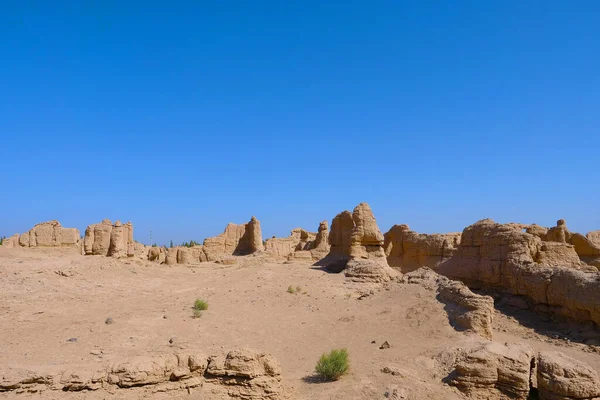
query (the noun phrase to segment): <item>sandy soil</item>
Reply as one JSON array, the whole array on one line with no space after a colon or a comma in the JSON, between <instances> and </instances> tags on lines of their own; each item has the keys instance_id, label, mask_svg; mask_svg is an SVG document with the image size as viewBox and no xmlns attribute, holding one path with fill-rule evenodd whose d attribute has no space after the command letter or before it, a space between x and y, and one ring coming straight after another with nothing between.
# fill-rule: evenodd
<instances>
[{"instance_id":1,"label":"sandy soil","mask_svg":"<svg viewBox=\"0 0 600 400\"><path fill-rule=\"evenodd\" d=\"M363 299L358 299L356 287L345 282L343 275L330 274L308 264L286 263L262 256L239 257L234 265L206 263L196 266L165 266L138 260L117 260L96 256L84 256L61 250L0 249L0 338L0 363L1 367L69 366L98 364L152 352L168 352L179 347L198 348L209 354L242 346L270 353L282 363L284 382L295 399L383 399L395 389L402 399L460 399L464 395L441 382L451 361L438 356L446 349L468 345L477 338L454 330L449 324L444 309L431 292L417 285L396 284ZM522 325L516 319L496 312L493 339L502 342L527 342L537 349L557 349L585 362L600 372L600 356L596 347L550 338ZM322 352L347 347L351 360L351 372L336 383L318 383L313 378L314 365ZM114 392L60 393L49 391L37 394L0 393L0 397L38 398L143 398L149 394L141 389L119 389ZM192 318L192 304L197 297L207 300L210 308L198 319ZM204 398L201 389L190 393L172 392L151 396L155 398ZM385 366L398 368L403 374L393 376L380 371ZM289 285L302 287L299 293L291 294L286 291ZM381 350L378 346L387 340L392 348ZM106 318L112 318L115 324L105 324Z\"/></svg>"}]
</instances>

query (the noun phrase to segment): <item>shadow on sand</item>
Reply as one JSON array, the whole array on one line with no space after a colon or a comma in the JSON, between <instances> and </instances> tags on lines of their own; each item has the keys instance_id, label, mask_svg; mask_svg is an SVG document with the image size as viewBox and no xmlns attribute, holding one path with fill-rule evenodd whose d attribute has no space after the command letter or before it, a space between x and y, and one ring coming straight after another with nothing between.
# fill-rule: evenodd
<instances>
[{"instance_id":1,"label":"shadow on sand","mask_svg":"<svg viewBox=\"0 0 600 400\"><path fill-rule=\"evenodd\" d=\"M494 306L496 310L509 317L513 318L521 325L532 330L536 333L554 340L572 342L588 345L593 345L600 353L600 332L593 322L584 323L568 320L554 314L549 310L534 309L535 306L524 297L518 296L501 294L482 290L473 290L476 294L488 295L494 297Z\"/></svg>"},{"instance_id":2,"label":"shadow on sand","mask_svg":"<svg viewBox=\"0 0 600 400\"><path fill-rule=\"evenodd\" d=\"M314 384L320 384L327 383L331 382L327 380L316 374L311 374L313 375L308 375L302 378L302 379L305 383Z\"/></svg>"}]
</instances>

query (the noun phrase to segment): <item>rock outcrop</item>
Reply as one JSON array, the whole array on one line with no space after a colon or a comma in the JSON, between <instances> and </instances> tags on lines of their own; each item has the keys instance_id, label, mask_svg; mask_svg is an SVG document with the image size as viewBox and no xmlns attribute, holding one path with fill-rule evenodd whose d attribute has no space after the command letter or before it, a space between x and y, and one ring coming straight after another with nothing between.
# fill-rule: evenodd
<instances>
[{"instance_id":1,"label":"rock outcrop","mask_svg":"<svg viewBox=\"0 0 600 400\"><path fill-rule=\"evenodd\" d=\"M527 227L526 232L534 235L540 238L547 246L550 243L558 243L564 245L570 245L568 252L573 260L572 265L578 265L581 261L595 267L600 268L600 231L594 231L590 232L585 236L575 232L570 232L567 227L565 220L562 219L557 221L557 226L550 228L545 228L534 224Z\"/></svg>"},{"instance_id":2,"label":"rock outcrop","mask_svg":"<svg viewBox=\"0 0 600 400\"><path fill-rule=\"evenodd\" d=\"M556 351L541 351L537 356L531 347L521 344L504 344L491 342L486 344L479 344L465 350L461 350L456 360L454 371L447 377L446 381L471 397L484 399L493 398L506 398L526 400L534 397L543 400L555 400L596 399L600 398L600 379L596 371L581 362Z\"/></svg>"},{"instance_id":3,"label":"rock outcrop","mask_svg":"<svg viewBox=\"0 0 600 400\"><path fill-rule=\"evenodd\" d=\"M532 375L532 364L534 364L534 350L526 345L504 345L494 342L489 342L470 349L460 356L453 372L448 378L449 383L455 386L460 390L476 398L486 399L491 398L507 398L525 400L529 397Z\"/></svg>"},{"instance_id":4,"label":"rock outcrop","mask_svg":"<svg viewBox=\"0 0 600 400\"><path fill-rule=\"evenodd\" d=\"M173 247L165 249L165 259L164 264L169 265L173 265L177 264L177 256L179 249L176 247Z\"/></svg>"},{"instance_id":5,"label":"rock outcrop","mask_svg":"<svg viewBox=\"0 0 600 400\"><path fill-rule=\"evenodd\" d=\"M275 237L265 240L265 251L272 255L287 258L297 251L303 251L310 250L313 246L316 235L315 233L309 232L301 228L294 228L291 232L289 237L283 238L277 238Z\"/></svg>"},{"instance_id":6,"label":"rock outcrop","mask_svg":"<svg viewBox=\"0 0 600 400\"><path fill-rule=\"evenodd\" d=\"M270 254L275 256L288 258L288 260L305 261L309 262L313 261L317 261L325 257L329 252L330 247L328 243L329 230L327 220L320 223L317 233L309 232L301 228L296 228L292 230L290 236L285 238L278 238L274 237L266 240L265 245L265 251Z\"/></svg>"},{"instance_id":7,"label":"rock outcrop","mask_svg":"<svg viewBox=\"0 0 600 400\"><path fill-rule=\"evenodd\" d=\"M548 228L543 227L536 224L531 224L525 228L526 233L528 233L538 237L543 240L546 240L546 236L548 232Z\"/></svg>"},{"instance_id":8,"label":"rock outcrop","mask_svg":"<svg viewBox=\"0 0 600 400\"><path fill-rule=\"evenodd\" d=\"M459 247L454 256L437 266L438 272L453 279L460 280L472 288L488 288L514 295L526 296L533 305L542 305L535 310L544 309L552 315L570 318L579 321L591 321L600 325L600 281L598 273L588 273L573 265L572 253L569 253L569 244L557 242L553 244L541 240L538 236L524 232L509 224L498 224L488 219L469 226L463 231ZM560 228L553 237L561 237Z\"/></svg>"},{"instance_id":9,"label":"rock outcrop","mask_svg":"<svg viewBox=\"0 0 600 400\"><path fill-rule=\"evenodd\" d=\"M329 235L330 251L328 255L317 264L323 265L332 272L340 272L345 269L345 276L353 281L360 282L382 283L390 281L394 277L398 276L398 272L389 267L383 250L384 238L378 227L372 211L367 203L359 203L351 215L347 210L339 214L332 220L332 229Z\"/></svg>"},{"instance_id":10,"label":"rock outcrop","mask_svg":"<svg viewBox=\"0 0 600 400\"><path fill-rule=\"evenodd\" d=\"M294 252L287 257L288 261L295 261L311 263L314 261L311 251L307 250L299 250Z\"/></svg>"},{"instance_id":11,"label":"rock outcrop","mask_svg":"<svg viewBox=\"0 0 600 400\"><path fill-rule=\"evenodd\" d=\"M346 278L353 282L370 283L385 283L390 281L394 278L398 276L399 273L390 267L385 262L381 262L371 259L366 259L354 258L347 262L347 267L345 270L345 274Z\"/></svg>"},{"instance_id":12,"label":"rock outcrop","mask_svg":"<svg viewBox=\"0 0 600 400\"><path fill-rule=\"evenodd\" d=\"M282 399L285 393L281 380L281 366L272 356L245 349L231 351L225 356L213 356L209 358L205 376L207 383L220 386L221 390L213 390L211 393L225 395L231 397L245 399Z\"/></svg>"},{"instance_id":13,"label":"rock outcrop","mask_svg":"<svg viewBox=\"0 0 600 400\"><path fill-rule=\"evenodd\" d=\"M566 226L566 221L562 219L557 221L556 226L548 229L546 235L546 237L542 240L562 243L567 243L570 238L570 233Z\"/></svg>"},{"instance_id":14,"label":"rock outcrop","mask_svg":"<svg viewBox=\"0 0 600 400\"><path fill-rule=\"evenodd\" d=\"M557 226L549 229L546 236L542 239L551 242L566 243L574 246L574 250L581 260L582 261L590 265L600 268L600 244L594 241L594 232L590 232L587 236L577 233L569 231L564 220L557 220Z\"/></svg>"},{"instance_id":15,"label":"rock outcrop","mask_svg":"<svg viewBox=\"0 0 600 400\"><path fill-rule=\"evenodd\" d=\"M179 247L177 254L177 262L180 264L186 264L191 265L198 264L207 260L206 256L203 250L203 246L196 245L191 247Z\"/></svg>"},{"instance_id":16,"label":"rock outcrop","mask_svg":"<svg viewBox=\"0 0 600 400\"><path fill-rule=\"evenodd\" d=\"M288 257L293 253L298 242L295 237L291 235L290 237L282 238L273 237L266 240L265 243L265 251L270 254L274 256L281 257Z\"/></svg>"},{"instance_id":17,"label":"rock outcrop","mask_svg":"<svg viewBox=\"0 0 600 400\"><path fill-rule=\"evenodd\" d=\"M600 247L600 230L595 230L597 231L591 231L586 234L586 238L593 244Z\"/></svg>"},{"instance_id":18,"label":"rock outcrop","mask_svg":"<svg viewBox=\"0 0 600 400\"><path fill-rule=\"evenodd\" d=\"M343 211L333 218L328 238L328 242L330 246L329 252L325 258L321 260L318 264L324 266L332 272L338 273L345 269L350 257L351 238L354 227L354 223L352 215L349 211Z\"/></svg>"},{"instance_id":19,"label":"rock outcrop","mask_svg":"<svg viewBox=\"0 0 600 400\"><path fill-rule=\"evenodd\" d=\"M548 266L570 267L580 269L583 267L580 259L573 246L569 244L554 242L542 242L535 260L537 263Z\"/></svg>"},{"instance_id":20,"label":"rock outcrop","mask_svg":"<svg viewBox=\"0 0 600 400\"><path fill-rule=\"evenodd\" d=\"M325 257L330 252L330 247L328 242L329 232L329 227L327 221L322 221L320 224L311 249L310 250L311 256L314 261L319 260Z\"/></svg>"},{"instance_id":21,"label":"rock outcrop","mask_svg":"<svg viewBox=\"0 0 600 400\"><path fill-rule=\"evenodd\" d=\"M403 272L409 272L425 266L435 268L438 264L454 255L460 242L461 233L433 234L420 234L409 229L408 225L403 224L401 225L394 225L384 236L385 240L384 247L388 263L392 267L398 268Z\"/></svg>"},{"instance_id":22,"label":"rock outcrop","mask_svg":"<svg viewBox=\"0 0 600 400\"><path fill-rule=\"evenodd\" d=\"M155 393L176 390L185 390L187 395L193 388L201 398L222 399L234 398L262 400L275 400L287 398L287 393L281 381L281 368L278 362L269 355L246 349L238 349L222 355L207 356L201 352L185 351L134 357L96 367L92 366L72 368L42 367L35 369L16 369L4 367L0 371L0 392L29 393L51 390L66 392L71 391L90 391L103 389L112 392L119 389L135 389L144 391L145 397Z\"/></svg>"},{"instance_id":23,"label":"rock outcrop","mask_svg":"<svg viewBox=\"0 0 600 400\"><path fill-rule=\"evenodd\" d=\"M215 261L231 255L245 255L264 250L263 249L262 235L259 221L254 216L249 223L236 225L231 223L227 225L225 231L218 236L205 239L203 245L203 252L205 253L207 261Z\"/></svg>"},{"instance_id":24,"label":"rock outcrop","mask_svg":"<svg viewBox=\"0 0 600 400\"><path fill-rule=\"evenodd\" d=\"M381 262L385 257L385 253L383 249L384 241L384 237L378 227L374 216L371 209L367 203L361 203L353 210L352 216L354 225L350 239L351 243L350 250L350 258L373 259Z\"/></svg>"},{"instance_id":25,"label":"rock outcrop","mask_svg":"<svg viewBox=\"0 0 600 400\"><path fill-rule=\"evenodd\" d=\"M62 247L66 247L79 248L80 244L80 233L78 229L74 228L64 228L57 220L53 220L37 224L30 230L22 235L16 234L9 238L3 240L3 246L10 247L25 247L30 248L43 247L47 248Z\"/></svg>"},{"instance_id":26,"label":"rock outcrop","mask_svg":"<svg viewBox=\"0 0 600 400\"><path fill-rule=\"evenodd\" d=\"M474 293L461 282L451 280L438 274L429 268L423 267L419 269L408 273L402 277L401 282L408 284L419 284L430 290L435 290L439 301L446 305L445 309L448 314L449 321L457 330L475 333L485 339L492 340L492 326L494 311L494 302L492 297L479 295Z\"/></svg>"},{"instance_id":27,"label":"rock outcrop","mask_svg":"<svg viewBox=\"0 0 600 400\"><path fill-rule=\"evenodd\" d=\"M165 253L165 252L164 248L160 247L150 247L148 250L147 257L148 261L156 262L159 263L164 261Z\"/></svg>"},{"instance_id":28,"label":"rock outcrop","mask_svg":"<svg viewBox=\"0 0 600 400\"><path fill-rule=\"evenodd\" d=\"M118 258L126 257L135 255L135 243L133 239L133 227L131 222L124 224L117 220L114 225L110 220L106 219L100 223L89 225L86 230L84 241L84 255L100 255Z\"/></svg>"},{"instance_id":29,"label":"rock outcrop","mask_svg":"<svg viewBox=\"0 0 600 400\"><path fill-rule=\"evenodd\" d=\"M190 247L184 246L180 246L168 248L160 247L152 247L148 248L146 258L150 261L160 263L167 265L183 264L188 265L196 265L207 260L206 256L202 245L195 245Z\"/></svg>"},{"instance_id":30,"label":"rock outcrop","mask_svg":"<svg viewBox=\"0 0 600 400\"><path fill-rule=\"evenodd\" d=\"M139 259L146 259L147 257L150 246L147 246L142 243L141 243L134 241L133 246L133 256Z\"/></svg>"},{"instance_id":31,"label":"rock outcrop","mask_svg":"<svg viewBox=\"0 0 600 400\"><path fill-rule=\"evenodd\" d=\"M2 247L9 248L15 248L19 247L19 239L20 235L18 234L14 234L13 236L6 238L5 237L2 241Z\"/></svg>"},{"instance_id":32,"label":"rock outcrop","mask_svg":"<svg viewBox=\"0 0 600 400\"><path fill-rule=\"evenodd\" d=\"M567 400L600 398L600 379L597 373L592 368L581 362L565 355L559 352L544 351L539 353L537 361L537 388L540 399L549 400Z\"/></svg>"},{"instance_id":33,"label":"rock outcrop","mask_svg":"<svg viewBox=\"0 0 600 400\"><path fill-rule=\"evenodd\" d=\"M449 280L447 281L441 281L438 288L438 297L442 302L446 304L446 310L453 325L460 330L473 332L486 339L492 340L492 326L494 310L494 302L492 297L479 295L474 293L461 282Z\"/></svg>"},{"instance_id":34,"label":"rock outcrop","mask_svg":"<svg viewBox=\"0 0 600 400\"><path fill-rule=\"evenodd\" d=\"M352 216L354 227L351 234L350 259L347 264L345 272L346 277L354 281L364 282L383 283L388 281L400 275L400 274L389 266L383 249L384 237L378 227L374 216L368 204L366 203L360 203L353 211Z\"/></svg>"}]
</instances>

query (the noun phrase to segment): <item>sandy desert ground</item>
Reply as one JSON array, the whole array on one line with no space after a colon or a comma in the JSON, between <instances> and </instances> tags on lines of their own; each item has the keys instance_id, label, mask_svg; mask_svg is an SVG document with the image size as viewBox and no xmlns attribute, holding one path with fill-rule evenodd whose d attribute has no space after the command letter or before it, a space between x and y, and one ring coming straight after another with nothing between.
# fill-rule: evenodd
<instances>
[{"instance_id":1,"label":"sandy desert ground","mask_svg":"<svg viewBox=\"0 0 600 400\"><path fill-rule=\"evenodd\" d=\"M41 367L85 369L139 355L174 352L180 349L193 349L209 354L239 347L250 348L272 354L281 363L283 383L291 399L459 399L465 396L455 388L443 383L453 363L451 349L468 346L479 337L456 331L450 324L442 303L438 302L432 292L419 285L389 283L383 289L361 298L359 286L345 280L343 274L333 274L307 263L292 263L261 254L238 257L232 266L209 262L193 266L167 266L136 259L115 259L98 256L83 256L66 249L4 249L0 247L0 337L0 361L3 371ZM569 326L536 324L536 330L531 328L534 316L506 307L504 314L496 309L493 326L494 342L528 343L537 350L555 349L580 360L600 372L600 347L568 341ZM0 393L4 398L212 398L206 388L156 393L150 387L82 392ZM347 348L350 354L351 372L338 381L323 383L314 378L314 366L320 355L334 348ZM192 318L192 305L196 298L206 299L210 306L199 319ZM299 293L287 293L289 285L302 288ZM398 371L397 375L381 372L384 367ZM378 348L385 340L392 346L388 349ZM105 324L110 317L115 323Z\"/></svg>"}]
</instances>

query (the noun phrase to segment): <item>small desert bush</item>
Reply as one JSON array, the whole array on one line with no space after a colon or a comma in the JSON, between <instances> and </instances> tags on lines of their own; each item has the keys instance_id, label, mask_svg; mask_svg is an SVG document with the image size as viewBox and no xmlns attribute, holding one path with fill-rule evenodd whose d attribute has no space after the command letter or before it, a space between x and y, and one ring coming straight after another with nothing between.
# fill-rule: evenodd
<instances>
[{"instance_id":1,"label":"small desert bush","mask_svg":"<svg viewBox=\"0 0 600 400\"><path fill-rule=\"evenodd\" d=\"M348 371L349 367L348 353L346 349L334 349L329 354L325 353L321 356L314 370L324 379L329 381L333 381L337 380Z\"/></svg>"},{"instance_id":2,"label":"small desert bush","mask_svg":"<svg viewBox=\"0 0 600 400\"><path fill-rule=\"evenodd\" d=\"M203 311L208 309L208 303L205 301L201 299L196 299L194 303L193 309L196 311Z\"/></svg>"},{"instance_id":3,"label":"small desert bush","mask_svg":"<svg viewBox=\"0 0 600 400\"><path fill-rule=\"evenodd\" d=\"M193 312L193 318L195 318L196 319L201 317L202 315L202 311L197 309L194 309Z\"/></svg>"},{"instance_id":4,"label":"small desert bush","mask_svg":"<svg viewBox=\"0 0 600 400\"><path fill-rule=\"evenodd\" d=\"M287 290L287 292L292 294L297 293L299 293L306 294L306 291L303 292L305 293L302 293L302 288L301 286L297 286L295 287L292 285L290 285Z\"/></svg>"}]
</instances>

